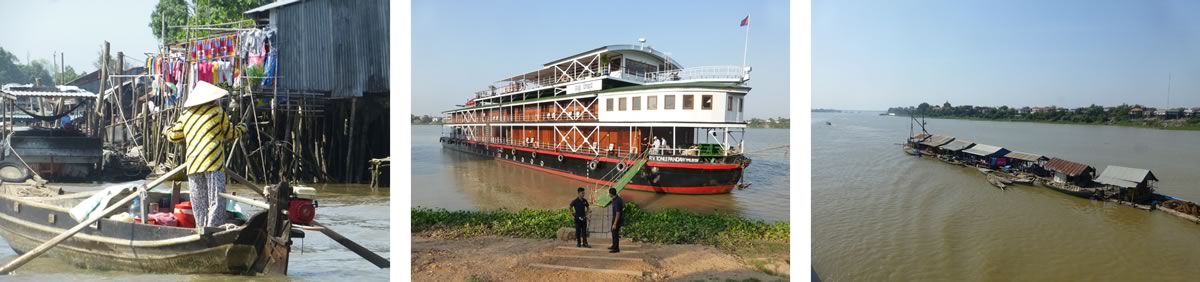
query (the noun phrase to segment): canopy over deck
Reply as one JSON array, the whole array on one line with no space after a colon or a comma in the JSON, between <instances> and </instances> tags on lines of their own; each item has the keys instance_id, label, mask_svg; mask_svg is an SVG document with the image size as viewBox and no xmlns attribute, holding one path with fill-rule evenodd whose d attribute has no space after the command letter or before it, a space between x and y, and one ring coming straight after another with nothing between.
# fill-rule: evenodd
<instances>
[{"instance_id":1,"label":"canopy over deck","mask_svg":"<svg viewBox=\"0 0 1200 282\"><path fill-rule=\"evenodd\" d=\"M931 135L930 137L919 143L919 144L923 145L936 147L939 146L944 145L954 140L955 138L951 136L937 135Z\"/></svg>"},{"instance_id":2,"label":"canopy over deck","mask_svg":"<svg viewBox=\"0 0 1200 282\"><path fill-rule=\"evenodd\" d=\"M938 147L945 150L956 151L960 151L972 147L975 143L966 140L958 139Z\"/></svg>"},{"instance_id":3,"label":"canopy over deck","mask_svg":"<svg viewBox=\"0 0 1200 282\"><path fill-rule=\"evenodd\" d=\"M30 84L23 85L17 84L7 84L0 88L0 91L5 99L13 99L25 97L58 97L81 98L96 98L97 95L88 91L75 86L34 86Z\"/></svg>"},{"instance_id":4,"label":"canopy over deck","mask_svg":"<svg viewBox=\"0 0 1200 282\"><path fill-rule=\"evenodd\" d=\"M984 157L993 157L1002 156L1008 153L1010 151L1001 147L983 144L977 144L970 148L963 150L963 152L973 155Z\"/></svg>"},{"instance_id":5,"label":"canopy over deck","mask_svg":"<svg viewBox=\"0 0 1200 282\"><path fill-rule=\"evenodd\" d=\"M1016 151L1012 151L1003 156L1010 158L1015 159L1032 162L1035 162L1048 160L1048 158L1043 155L1022 152Z\"/></svg>"}]
</instances>

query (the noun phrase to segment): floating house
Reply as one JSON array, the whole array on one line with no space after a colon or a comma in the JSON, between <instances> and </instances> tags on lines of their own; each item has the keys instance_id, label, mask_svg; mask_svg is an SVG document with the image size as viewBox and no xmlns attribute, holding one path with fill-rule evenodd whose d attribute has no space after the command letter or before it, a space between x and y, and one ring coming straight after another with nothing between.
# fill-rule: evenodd
<instances>
[{"instance_id":1,"label":"floating house","mask_svg":"<svg viewBox=\"0 0 1200 282\"><path fill-rule=\"evenodd\" d=\"M1158 180L1150 170L1109 165L1094 181L1107 187L1119 190L1118 197L1123 200L1130 201L1134 201L1140 198L1152 195L1154 188L1154 184Z\"/></svg>"},{"instance_id":2,"label":"floating house","mask_svg":"<svg viewBox=\"0 0 1200 282\"><path fill-rule=\"evenodd\" d=\"M939 135L932 135L917 144L919 150L932 150L938 147L949 143L955 139L955 138L951 136Z\"/></svg>"},{"instance_id":3,"label":"floating house","mask_svg":"<svg viewBox=\"0 0 1200 282\"><path fill-rule=\"evenodd\" d=\"M969 160L974 163L986 163L987 166L993 168L1006 165L1008 160L1004 156L1010 152L1010 151L1001 147L983 144L974 144L976 145L962 151L963 155Z\"/></svg>"},{"instance_id":4,"label":"floating house","mask_svg":"<svg viewBox=\"0 0 1200 282\"><path fill-rule=\"evenodd\" d=\"M1043 168L1045 164L1050 159L1042 155L1015 151L1011 151L1004 156L1009 159L1009 165L1017 169L1038 174L1043 174L1044 172Z\"/></svg>"},{"instance_id":5,"label":"floating house","mask_svg":"<svg viewBox=\"0 0 1200 282\"><path fill-rule=\"evenodd\" d=\"M1056 158L1052 158L1043 166L1047 171L1053 174L1053 181L1057 183L1069 183L1085 187L1090 185L1095 175L1095 168L1084 164Z\"/></svg>"},{"instance_id":6,"label":"floating house","mask_svg":"<svg viewBox=\"0 0 1200 282\"><path fill-rule=\"evenodd\" d=\"M948 143L937 148L940 154L945 155L950 155L956 157L956 158L961 157L960 152L965 149L969 148L975 145L975 143L970 141L960 139L956 139Z\"/></svg>"}]
</instances>

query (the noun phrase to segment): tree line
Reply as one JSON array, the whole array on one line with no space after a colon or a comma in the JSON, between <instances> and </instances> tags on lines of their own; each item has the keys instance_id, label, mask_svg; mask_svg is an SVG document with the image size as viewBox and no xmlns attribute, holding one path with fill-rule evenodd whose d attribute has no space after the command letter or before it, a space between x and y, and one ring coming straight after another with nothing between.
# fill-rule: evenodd
<instances>
[{"instance_id":1,"label":"tree line","mask_svg":"<svg viewBox=\"0 0 1200 282\"><path fill-rule=\"evenodd\" d=\"M32 84L36 81L40 81L44 85L61 85L73 80L85 74L81 72L77 73L71 66L66 66L63 71L58 71L59 65L44 59L31 60L28 62L23 63L15 55L0 47L0 85L12 83L21 84Z\"/></svg>"},{"instance_id":2,"label":"tree line","mask_svg":"<svg viewBox=\"0 0 1200 282\"><path fill-rule=\"evenodd\" d=\"M1117 106L1105 107L1093 104L1089 106L1071 109L1056 106L1015 108L1006 106L994 107L964 105L953 106L948 101L940 105L932 105L925 103L916 106L888 108L888 113L894 113L898 115L913 115L931 117L986 119L994 120L1034 121L1106 124L1123 123L1149 119L1172 120L1186 120L1190 123L1200 122L1200 117L1184 108L1159 109L1138 104L1131 105L1125 104Z\"/></svg>"}]
</instances>

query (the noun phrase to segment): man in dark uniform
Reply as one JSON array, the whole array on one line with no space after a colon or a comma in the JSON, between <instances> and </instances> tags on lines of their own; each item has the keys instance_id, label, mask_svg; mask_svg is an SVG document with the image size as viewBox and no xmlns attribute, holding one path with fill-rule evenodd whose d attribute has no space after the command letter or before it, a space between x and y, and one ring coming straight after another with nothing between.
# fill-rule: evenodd
<instances>
[{"instance_id":1,"label":"man in dark uniform","mask_svg":"<svg viewBox=\"0 0 1200 282\"><path fill-rule=\"evenodd\" d=\"M577 190L577 197L570 204L570 206L573 211L577 244L577 247L582 247L591 248L587 241L588 236L587 233L587 215L589 202L584 198L584 188L580 186Z\"/></svg>"},{"instance_id":2,"label":"man in dark uniform","mask_svg":"<svg viewBox=\"0 0 1200 282\"><path fill-rule=\"evenodd\" d=\"M611 203L613 216L613 220L611 232L612 232L612 246L609 248L611 253L619 253L620 251L619 246L620 230L624 222L623 217L623 209L624 201L617 193L616 188L610 188L609 193L612 199Z\"/></svg>"}]
</instances>

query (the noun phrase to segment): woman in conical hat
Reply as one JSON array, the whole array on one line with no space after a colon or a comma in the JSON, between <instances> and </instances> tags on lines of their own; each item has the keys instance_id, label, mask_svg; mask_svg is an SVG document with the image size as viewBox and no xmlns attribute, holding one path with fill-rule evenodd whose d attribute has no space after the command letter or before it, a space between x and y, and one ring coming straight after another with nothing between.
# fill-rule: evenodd
<instances>
[{"instance_id":1,"label":"woman in conical hat","mask_svg":"<svg viewBox=\"0 0 1200 282\"><path fill-rule=\"evenodd\" d=\"M199 80L184 102L184 111L175 124L165 132L169 142L186 144L185 157L187 168L188 182L191 193L190 199L198 228L221 226L225 218L225 203L219 198L219 194L225 192L225 142L241 136L247 130L243 124L234 125L218 103L221 98L229 94L227 90Z\"/></svg>"}]
</instances>

